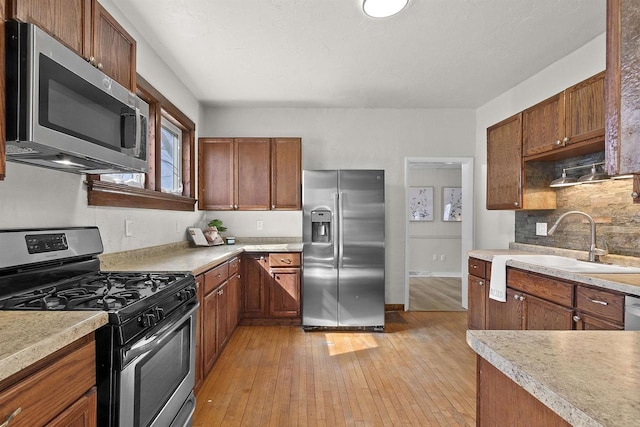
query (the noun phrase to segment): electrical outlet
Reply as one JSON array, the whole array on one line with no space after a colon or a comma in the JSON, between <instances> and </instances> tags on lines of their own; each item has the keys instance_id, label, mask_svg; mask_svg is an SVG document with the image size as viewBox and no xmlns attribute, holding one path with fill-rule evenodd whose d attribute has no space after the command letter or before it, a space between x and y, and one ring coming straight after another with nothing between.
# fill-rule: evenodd
<instances>
[{"instance_id":1,"label":"electrical outlet","mask_svg":"<svg viewBox=\"0 0 640 427\"><path fill-rule=\"evenodd\" d=\"M433 254L432 259L432 261L436 261L438 260L438 256L437 254Z\"/></svg>"},{"instance_id":2,"label":"electrical outlet","mask_svg":"<svg viewBox=\"0 0 640 427\"><path fill-rule=\"evenodd\" d=\"M440 256L440 261L444 261L442 262L446 261L446 255L442 254Z\"/></svg>"},{"instance_id":3,"label":"electrical outlet","mask_svg":"<svg viewBox=\"0 0 640 427\"><path fill-rule=\"evenodd\" d=\"M257 230L263 230L263 222L262 220L258 220L257 222L256 220L256 224Z\"/></svg>"},{"instance_id":4,"label":"electrical outlet","mask_svg":"<svg viewBox=\"0 0 640 427\"><path fill-rule=\"evenodd\" d=\"M536 235L539 236L547 236L547 223L536 223Z\"/></svg>"},{"instance_id":5,"label":"electrical outlet","mask_svg":"<svg viewBox=\"0 0 640 427\"><path fill-rule=\"evenodd\" d=\"M133 220L129 219L126 219L125 222L125 235L126 237L130 237L133 236Z\"/></svg>"}]
</instances>

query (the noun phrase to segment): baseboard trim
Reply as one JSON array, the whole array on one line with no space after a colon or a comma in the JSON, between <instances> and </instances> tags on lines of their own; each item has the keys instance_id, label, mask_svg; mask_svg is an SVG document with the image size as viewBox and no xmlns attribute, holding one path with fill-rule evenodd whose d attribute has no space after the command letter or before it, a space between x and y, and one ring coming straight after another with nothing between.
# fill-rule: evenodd
<instances>
[{"instance_id":1,"label":"baseboard trim","mask_svg":"<svg viewBox=\"0 0 640 427\"><path fill-rule=\"evenodd\" d=\"M385 304L385 311L404 311L404 304Z\"/></svg>"},{"instance_id":2,"label":"baseboard trim","mask_svg":"<svg viewBox=\"0 0 640 427\"><path fill-rule=\"evenodd\" d=\"M462 274L459 272L428 272L425 275L423 271L421 274L415 274L415 271L414 274L410 274L409 276L410 278L415 277L436 277L457 278L461 278Z\"/></svg>"}]
</instances>

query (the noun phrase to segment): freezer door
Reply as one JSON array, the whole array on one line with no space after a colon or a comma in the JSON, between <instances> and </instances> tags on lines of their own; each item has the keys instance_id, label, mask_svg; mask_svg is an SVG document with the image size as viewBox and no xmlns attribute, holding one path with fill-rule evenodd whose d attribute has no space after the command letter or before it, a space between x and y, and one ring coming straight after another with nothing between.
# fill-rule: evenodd
<instances>
[{"instance_id":1,"label":"freezer door","mask_svg":"<svg viewBox=\"0 0 640 427\"><path fill-rule=\"evenodd\" d=\"M338 176L337 171L312 171L304 170L303 175L303 245L302 325L308 327L338 327L338 289L337 248L336 242L337 232L337 219L335 214L337 205L337 192ZM316 233L313 233L314 221L324 221L321 225L316 222ZM317 238L320 233L327 233L326 238ZM325 220L329 217L330 221Z\"/></svg>"},{"instance_id":2,"label":"freezer door","mask_svg":"<svg viewBox=\"0 0 640 427\"><path fill-rule=\"evenodd\" d=\"M339 175L339 205L338 209L339 225L339 261L338 312L339 326L348 327L376 327L384 325L385 282L385 233L384 170L340 170Z\"/></svg>"}]
</instances>

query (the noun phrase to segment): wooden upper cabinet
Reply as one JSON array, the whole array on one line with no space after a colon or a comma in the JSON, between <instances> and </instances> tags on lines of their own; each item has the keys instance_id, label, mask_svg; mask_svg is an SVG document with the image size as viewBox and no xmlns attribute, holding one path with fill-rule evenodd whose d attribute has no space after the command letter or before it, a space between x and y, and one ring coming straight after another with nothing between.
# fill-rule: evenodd
<instances>
[{"instance_id":1,"label":"wooden upper cabinet","mask_svg":"<svg viewBox=\"0 0 640 427\"><path fill-rule=\"evenodd\" d=\"M487 129L487 209L519 209L522 205L522 113L519 113Z\"/></svg>"},{"instance_id":2,"label":"wooden upper cabinet","mask_svg":"<svg viewBox=\"0 0 640 427\"><path fill-rule=\"evenodd\" d=\"M605 92L606 128L605 137L606 171L611 175L635 174L632 195L634 203L640 203L640 133L640 122L637 118L637 113L640 108L640 53L638 49L638 37L640 37L640 23L637 18L640 8L640 4L634 0L607 0L606 61Z\"/></svg>"},{"instance_id":3,"label":"wooden upper cabinet","mask_svg":"<svg viewBox=\"0 0 640 427\"><path fill-rule=\"evenodd\" d=\"M565 90L565 133L567 138L566 145L570 145L583 142L594 141L602 143L604 139L605 113L604 108L604 83L605 73L604 71L592 77Z\"/></svg>"},{"instance_id":4,"label":"wooden upper cabinet","mask_svg":"<svg viewBox=\"0 0 640 427\"><path fill-rule=\"evenodd\" d=\"M300 138L276 138L272 142L271 179L271 196L272 210L297 210L301 209L301 142Z\"/></svg>"},{"instance_id":5,"label":"wooden upper cabinet","mask_svg":"<svg viewBox=\"0 0 640 427\"><path fill-rule=\"evenodd\" d=\"M134 93L136 90L136 43L132 36L96 1L94 5L93 42L93 48L91 56L95 57L96 65L106 74Z\"/></svg>"},{"instance_id":6,"label":"wooden upper cabinet","mask_svg":"<svg viewBox=\"0 0 640 427\"><path fill-rule=\"evenodd\" d=\"M91 54L92 14L92 8L95 0L8 0L8 18L14 19L24 22L32 23L44 30L80 55L86 58Z\"/></svg>"},{"instance_id":7,"label":"wooden upper cabinet","mask_svg":"<svg viewBox=\"0 0 640 427\"><path fill-rule=\"evenodd\" d=\"M57 39L93 64L119 83L133 92L136 90L136 43L132 36L95 0L9 0L9 18L25 22L33 23Z\"/></svg>"},{"instance_id":8,"label":"wooden upper cabinet","mask_svg":"<svg viewBox=\"0 0 640 427\"><path fill-rule=\"evenodd\" d=\"M235 140L236 160L236 209L243 210L269 210L271 205L270 188L271 188L270 177L270 140L267 138L240 138Z\"/></svg>"},{"instance_id":9,"label":"wooden upper cabinet","mask_svg":"<svg viewBox=\"0 0 640 427\"><path fill-rule=\"evenodd\" d=\"M560 93L541 102L523 111L522 116L522 134L523 156L525 157L553 150L554 148L563 146L564 130L564 94Z\"/></svg>"},{"instance_id":10,"label":"wooden upper cabinet","mask_svg":"<svg viewBox=\"0 0 640 427\"><path fill-rule=\"evenodd\" d=\"M233 139L229 138L200 138L198 146L198 210L233 210L235 201L234 198L234 178L235 174L234 163L234 146Z\"/></svg>"},{"instance_id":11,"label":"wooden upper cabinet","mask_svg":"<svg viewBox=\"0 0 640 427\"><path fill-rule=\"evenodd\" d=\"M199 138L198 178L199 209L204 210L296 210L301 208L301 139L295 138Z\"/></svg>"}]
</instances>

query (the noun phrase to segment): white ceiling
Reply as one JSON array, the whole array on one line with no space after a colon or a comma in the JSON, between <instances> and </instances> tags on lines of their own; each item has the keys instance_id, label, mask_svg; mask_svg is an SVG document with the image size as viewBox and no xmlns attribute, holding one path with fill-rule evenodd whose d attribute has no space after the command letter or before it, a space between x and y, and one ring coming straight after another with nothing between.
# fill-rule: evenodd
<instances>
[{"instance_id":1,"label":"white ceiling","mask_svg":"<svg viewBox=\"0 0 640 427\"><path fill-rule=\"evenodd\" d=\"M476 108L580 47L605 31L605 0L412 0L404 11L392 18L376 19L363 16L359 0L112 0L201 102L216 106L294 107L437 108Z\"/></svg>"}]
</instances>

